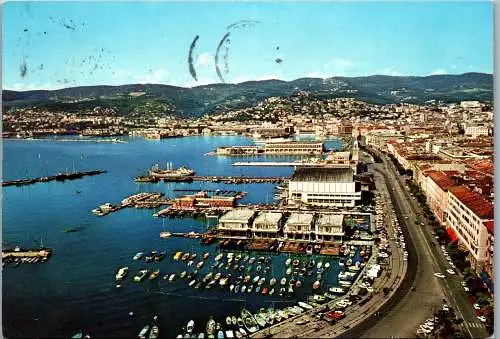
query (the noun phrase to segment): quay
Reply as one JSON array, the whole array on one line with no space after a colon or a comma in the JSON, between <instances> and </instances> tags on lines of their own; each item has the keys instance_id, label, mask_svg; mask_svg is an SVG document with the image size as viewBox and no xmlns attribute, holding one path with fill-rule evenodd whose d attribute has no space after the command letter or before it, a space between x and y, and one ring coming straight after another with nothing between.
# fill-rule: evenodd
<instances>
[{"instance_id":1,"label":"quay","mask_svg":"<svg viewBox=\"0 0 500 339\"><path fill-rule=\"evenodd\" d=\"M324 162L235 162L231 165L236 166L257 166L268 167L275 166L294 167L298 167L302 166L307 167L317 167L340 168L344 168L348 166L340 164L331 164Z\"/></svg>"},{"instance_id":2,"label":"quay","mask_svg":"<svg viewBox=\"0 0 500 339\"><path fill-rule=\"evenodd\" d=\"M52 253L52 250L49 248L31 249L25 250L18 247L12 249L6 249L2 250L2 264L10 263L14 263L16 266L20 263L33 263L44 262L48 260Z\"/></svg>"},{"instance_id":3,"label":"quay","mask_svg":"<svg viewBox=\"0 0 500 339\"><path fill-rule=\"evenodd\" d=\"M246 177L242 176L238 177L234 176L187 176L183 177L179 177L165 178L160 179L151 177L142 177L143 182L149 182L156 183L162 180L164 182L210 182L232 184L260 183L281 183L286 181L290 179L289 177Z\"/></svg>"},{"instance_id":4,"label":"quay","mask_svg":"<svg viewBox=\"0 0 500 339\"><path fill-rule=\"evenodd\" d=\"M2 182L2 187L11 186L21 186L34 184L40 182L61 181L78 179L87 176L91 176L101 174L107 172L104 170L93 170L91 171L78 172L62 173L58 173L54 175L44 177L32 178L28 178L16 180L6 181Z\"/></svg>"},{"instance_id":5,"label":"quay","mask_svg":"<svg viewBox=\"0 0 500 339\"><path fill-rule=\"evenodd\" d=\"M130 196L126 198L121 201L120 205L114 205L110 203L106 203L92 210L92 213L98 216L103 216L108 214L122 209L127 207L144 208L155 208L159 207L163 205L170 205L172 204L171 200L163 199L163 193L159 192L155 192L151 193L141 193Z\"/></svg>"}]
</instances>

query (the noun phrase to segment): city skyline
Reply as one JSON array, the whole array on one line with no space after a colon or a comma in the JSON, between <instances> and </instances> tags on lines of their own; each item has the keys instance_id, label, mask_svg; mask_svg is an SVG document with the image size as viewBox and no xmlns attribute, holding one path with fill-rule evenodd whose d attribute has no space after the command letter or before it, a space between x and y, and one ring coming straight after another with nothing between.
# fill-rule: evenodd
<instances>
[{"instance_id":1,"label":"city skyline","mask_svg":"<svg viewBox=\"0 0 500 339\"><path fill-rule=\"evenodd\" d=\"M453 2L393 3L367 3L322 2L314 3L209 2L181 3L170 2L60 3L9 2L4 5L4 67L3 88L14 90L49 89L90 85L117 85L133 83L154 83L188 87L221 82L221 77L228 83L269 79L291 80L304 77L363 76L376 74L391 75L408 75L457 74L472 72L493 73L493 8L490 2L457 3ZM188 67L188 53L193 43L192 63L197 82ZM218 65L222 77L216 74L214 57L220 43ZM229 32L228 38L221 45L221 38Z\"/></svg>"}]
</instances>

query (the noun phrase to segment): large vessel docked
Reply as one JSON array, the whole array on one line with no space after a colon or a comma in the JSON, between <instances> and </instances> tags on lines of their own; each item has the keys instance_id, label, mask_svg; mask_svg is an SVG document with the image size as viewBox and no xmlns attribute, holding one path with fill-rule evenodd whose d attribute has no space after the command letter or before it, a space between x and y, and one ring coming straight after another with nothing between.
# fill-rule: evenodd
<instances>
[{"instance_id":1,"label":"large vessel docked","mask_svg":"<svg viewBox=\"0 0 500 339\"><path fill-rule=\"evenodd\" d=\"M167 166L167 169L160 169L158 164L154 165L149 172L151 177L158 178L168 178L185 177L194 175L195 173L194 171L184 166L180 166L182 167L176 169L172 168L172 164L170 162Z\"/></svg>"}]
</instances>

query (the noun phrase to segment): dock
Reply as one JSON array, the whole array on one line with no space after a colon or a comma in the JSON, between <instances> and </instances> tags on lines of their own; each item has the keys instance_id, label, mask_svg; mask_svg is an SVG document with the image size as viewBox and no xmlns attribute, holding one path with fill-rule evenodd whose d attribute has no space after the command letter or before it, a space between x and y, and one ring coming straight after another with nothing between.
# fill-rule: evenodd
<instances>
[{"instance_id":1,"label":"dock","mask_svg":"<svg viewBox=\"0 0 500 339\"><path fill-rule=\"evenodd\" d=\"M160 181L167 182L211 182L231 184L263 183L273 183L278 184L286 181L290 179L289 177L247 177L239 176L241 177L229 176L187 176L183 177L163 178L161 180L156 178L151 177L150 180L146 177L143 178L144 182L155 183Z\"/></svg>"},{"instance_id":2,"label":"dock","mask_svg":"<svg viewBox=\"0 0 500 339\"><path fill-rule=\"evenodd\" d=\"M20 263L33 263L44 262L48 260L52 253L52 249L48 248L31 249L25 250L18 247L12 249L6 249L2 250L2 263L14 263L16 266Z\"/></svg>"},{"instance_id":3,"label":"dock","mask_svg":"<svg viewBox=\"0 0 500 339\"><path fill-rule=\"evenodd\" d=\"M235 162L231 165L236 166L251 166L272 167L276 166L289 167L318 167L339 168L345 168L349 165L334 164L330 164L325 162Z\"/></svg>"},{"instance_id":4,"label":"dock","mask_svg":"<svg viewBox=\"0 0 500 339\"><path fill-rule=\"evenodd\" d=\"M43 177L33 178L29 178L14 180L6 181L2 182L2 187L11 186L22 186L29 185L37 183L55 181L59 181L72 180L79 179L85 176L89 176L98 175L107 172L104 170L93 170L91 171L78 172L62 173L58 173L54 175Z\"/></svg>"}]
</instances>

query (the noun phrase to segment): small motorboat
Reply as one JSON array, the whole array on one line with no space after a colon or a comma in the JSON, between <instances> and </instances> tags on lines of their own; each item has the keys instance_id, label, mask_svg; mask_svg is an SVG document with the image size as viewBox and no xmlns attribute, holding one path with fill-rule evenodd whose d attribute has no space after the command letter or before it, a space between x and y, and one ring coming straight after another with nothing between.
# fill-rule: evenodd
<instances>
[{"instance_id":1,"label":"small motorboat","mask_svg":"<svg viewBox=\"0 0 500 339\"><path fill-rule=\"evenodd\" d=\"M142 252L138 252L133 258L133 260L139 260L143 257L144 253Z\"/></svg>"},{"instance_id":2,"label":"small motorboat","mask_svg":"<svg viewBox=\"0 0 500 339\"><path fill-rule=\"evenodd\" d=\"M194 285L196 282L196 280L194 279L190 281L189 286L190 287L194 286Z\"/></svg>"},{"instance_id":3,"label":"small motorboat","mask_svg":"<svg viewBox=\"0 0 500 339\"><path fill-rule=\"evenodd\" d=\"M276 279L273 277L270 281L270 286L274 286L276 283Z\"/></svg>"},{"instance_id":4,"label":"small motorboat","mask_svg":"<svg viewBox=\"0 0 500 339\"><path fill-rule=\"evenodd\" d=\"M285 277L283 277L280 282L282 284L280 285L285 285L287 280Z\"/></svg>"},{"instance_id":5,"label":"small motorboat","mask_svg":"<svg viewBox=\"0 0 500 339\"><path fill-rule=\"evenodd\" d=\"M285 265L288 266L289 266L291 262L291 258L289 258L285 261Z\"/></svg>"},{"instance_id":6,"label":"small motorboat","mask_svg":"<svg viewBox=\"0 0 500 339\"><path fill-rule=\"evenodd\" d=\"M318 280L314 282L312 286L313 289L318 289L320 287L320 283Z\"/></svg>"}]
</instances>

